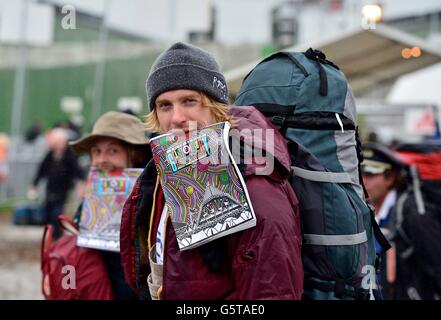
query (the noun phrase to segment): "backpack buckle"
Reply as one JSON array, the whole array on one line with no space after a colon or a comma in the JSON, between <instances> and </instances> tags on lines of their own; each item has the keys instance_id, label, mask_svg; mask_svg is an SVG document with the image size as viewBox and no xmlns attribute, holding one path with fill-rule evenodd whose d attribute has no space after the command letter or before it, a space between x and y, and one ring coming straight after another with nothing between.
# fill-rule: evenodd
<instances>
[{"instance_id":1,"label":"backpack buckle","mask_svg":"<svg viewBox=\"0 0 441 320\"><path fill-rule=\"evenodd\" d=\"M271 120L272 123L280 128L282 128L284 125L286 118L286 116L285 116L276 115L272 117Z\"/></svg>"},{"instance_id":2,"label":"backpack buckle","mask_svg":"<svg viewBox=\"0 0 441 320\"><path fill-rule=\"evenodd\" d=\"M361 289L357 289L356 292L356 299L359 300L370 300L370 292L366 290Z\"/></svg>"}]
</instances>

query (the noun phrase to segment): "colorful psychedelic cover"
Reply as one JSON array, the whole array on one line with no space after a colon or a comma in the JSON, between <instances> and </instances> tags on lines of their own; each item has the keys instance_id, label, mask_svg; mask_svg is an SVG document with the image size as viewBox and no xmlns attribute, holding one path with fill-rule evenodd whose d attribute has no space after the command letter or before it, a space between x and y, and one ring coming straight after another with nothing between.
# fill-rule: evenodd
<instances>
[{"instance_id":1,"label":"colorful psychedelic cover","mask_svg":"<svg viewBox=\"0 0 441 320\"><path fill-rule=\"evenodd\" d=\"M77 241L78 246L110 251L120 252L120 241L119 237L120 233L121 214L125 202L132 190L138 176L142 173L143 169L129 168L107 175L100 171L92 168L89 173L82 208L79 235Z\"/></svg>"},{"instance_id":2,"label":"colorful psychedelic cover","mask_svg":"<svg viewBox=\"0 0 441 320\"><path fill-rule=\"evenodd\" d=\"M222 122L204 128L192 133L186 138L184 134L170 133L150 139L150 144L166 202L167 207L176 235L180 250L190 249L224 236L252 227L256 226L256 219L243 178L233 158L228 145L228 134L231 125L227 122Z\"/></svg>"}]
</instances>

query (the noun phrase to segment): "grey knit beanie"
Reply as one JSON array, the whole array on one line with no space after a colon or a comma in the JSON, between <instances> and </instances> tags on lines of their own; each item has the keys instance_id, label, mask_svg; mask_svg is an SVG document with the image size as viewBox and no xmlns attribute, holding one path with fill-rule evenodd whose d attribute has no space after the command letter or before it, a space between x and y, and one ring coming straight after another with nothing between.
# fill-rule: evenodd
<instances>
[{"instance_id":1,"label":"grey knit beanie","mask_svg":"<svg viewBox=\"0 0 441 320\"><path fill-rule=\"evenodd\" d=\"M150 110L154 110L156 98L161 94L167 91L181 89L186 89L200 91L206 94L217 101L224 103L228 103L228 90L224 76L221 74L219 66L211 54L197 47L183 43L178 42L162 53L156 60L152 66L146 84L147 96L149 103Z\"/></svg>"}]
</instances>

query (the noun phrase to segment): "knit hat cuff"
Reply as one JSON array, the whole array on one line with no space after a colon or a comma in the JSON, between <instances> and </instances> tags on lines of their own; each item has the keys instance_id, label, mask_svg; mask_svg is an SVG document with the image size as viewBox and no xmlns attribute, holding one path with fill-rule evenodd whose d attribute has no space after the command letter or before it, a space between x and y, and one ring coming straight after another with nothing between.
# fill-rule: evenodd
<instances>
[{"instance_id":1,"label":"knit hat cuff","mask_svg":"<svg viewBox=\"0 0 441 320\"><path fill-rule=\"evenodd\" d=\"M153 110L155 106L155 99L161 94L167 91L181 89L186 89L204 92L206 94L215 100L227 104L228 102L228 92L225 79L222 74L203 68L203 67L190 64L172 64L160 68L151 74L147 80L146 87L149 97L149 104L150 110Z\"/></svg>"}]
</instances>

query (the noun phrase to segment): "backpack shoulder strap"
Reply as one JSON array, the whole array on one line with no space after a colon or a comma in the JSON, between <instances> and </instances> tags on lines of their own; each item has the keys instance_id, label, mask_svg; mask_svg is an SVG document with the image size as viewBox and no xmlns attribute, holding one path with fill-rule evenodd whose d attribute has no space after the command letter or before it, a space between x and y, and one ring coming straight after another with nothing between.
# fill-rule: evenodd
<instances>
[{"instance_id":1,"label":"backpack shoulder strap","mask_svg":"<svg viewBox=\"0 0 441 320\"><path fill-rule=\"evenodd\" d=\"M46 224L44 230L41 243L41 248L40 267L42 274L41 290L43 295L46 299L50 299L53 291L53 281L51 275L52 271L51 270L51 264L49 260L49 251L52 245L53 231L53 226L49 224Z\"/></svg>"},{"instance_id":2,"label":"backpack shoulder strap","mask_svg":"<svg viewBox=\"0 0 441 320\"><path fill-rule=\"evenodd\" d=\"M79 229L77 225L68 217L64 215L60 215L58 218L58 222L63 230L64 230L72 234L77 235L79 234Z\"/></svg>"},{"instance_id":3,"label":"backpack shoulder strap","mask_svg":"<svg viewBox=\"0 0 441 320\"><path fill-rule=\"evenodd\" d=\"M46 224L44 230L41 243L41 269L43 269L44 262L47 260L48 252L49 249L52 244L53 234L53 226L49 224Z\"/></svg>"},{"instance_id":4,"label":"backpack shoulder strap","mask_svg":"<svg viewBox=\"0 0 441 320\"><path fill-rule=\"evenodd\" d=\"M375 219L375 210L371 204L367 202L367 205L370 211L371 215L371 223L375 238L381 247L384 252L385 252L391 248L391 245L382 232L378 224Z\"/></svg>"},{"instance_id":5,"label":"backpack shoulder strap","mask_svg":"<svg viewBox=\"0 0 441 320\"><path fill-rule=\"evenodd\" d=\"M404 219L404 204L408 198L413 189L411 187L398 198L395 211L394 238L399 235L404 242L408 245L407 249L400 253L400 256L404 259L406 259L412 255L414 248L412 242L404 230L402 226Z\"/></svg>"},{"instance_id":6,"label":"backpack shoulder strap","mask_svg":"<svg viewBox=\"0 0 441 320\"><path fill-rule=\"evenodd\" d=\"M421 214L425 214L426 211L425 208L424 202L421 191L421 182L419 176L417 167L412 165L411 167L410 165L410 172L412 180L413 191L417 207L418 213Z\"/></svg>"}]
</instances>

